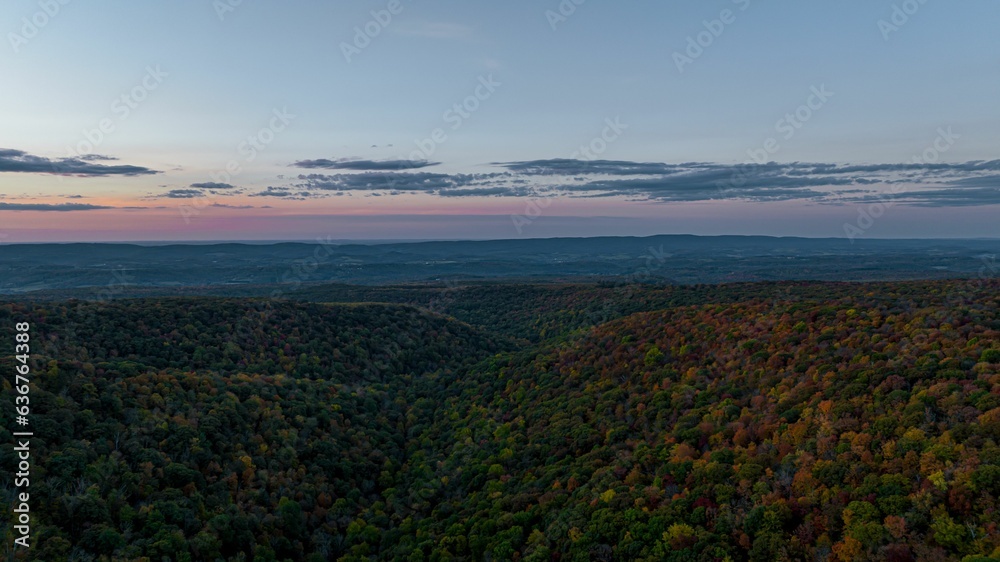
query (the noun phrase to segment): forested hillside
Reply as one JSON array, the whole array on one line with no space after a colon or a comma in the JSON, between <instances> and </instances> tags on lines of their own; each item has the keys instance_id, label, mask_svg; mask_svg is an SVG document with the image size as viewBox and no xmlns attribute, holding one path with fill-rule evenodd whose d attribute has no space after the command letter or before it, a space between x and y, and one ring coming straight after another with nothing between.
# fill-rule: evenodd
<instances>
[{"instance_id":1,"label":"forested hillside","mask_svg":"<svg viewBox=\"0 0 1000 562\"><path fill-rule=\"evenodd\" d=\"M595 329L577 340L514 356L458 384L429 438L447 445L442 473L449 483L435 509L448 518L425 522L427 536L467 535L462 547L476 558L491 552L496 559L550 560L555 554L577 560L845 560L947 560L975 554L1000 556L997 507L1000 494L1000 321L995 297L964 309L922 308L909 300L889 304L873 298L841 299L822 304L704 306L633 315Z\"/></svg>"},{"instance_id":2,"label":"forested hillside","mask_svg":"<svg viewBox=\"0 0 1000 562\"><path fill-rule=\"evenodd\" d=\"M999 285L996 281L974 280L921 281L903 283L783 282L682 285L618 282L580 283L558 282L531 284L495 282L460 282L387 286L324 285L291 292L287 297L297 300L340 303L373 302L406 304L439 312L495 333L533 342L554 338L634 313L703 304L726 304L752 301L782 303L805 301L812 302L863 295L876 296L883 302L907 298L924 306L961 306L994 294Z\"/></svg>"},{"instance_id":3,"label":"forested hillside","mask_svg":"<svg viewBox=\"0 0 1000 562\"><path fill-rule=\"evenodd\" d=\"M200 298L10 304L0 307L3 324L31 321L35 372L32 393L34 546L28 560L692 560L1000 560L1000 301L997 284L964 281L862 285L783 284L677 287L553 285L455 289L330 288L321 300L391 301L410 304L336 304ZM13 467L11 381L3 379L0 463ZM2 342L0 364L13 371L13 337ZM0 482L10 491L10 472L3 471ZM0 508L7 522L13 497Z\"/></svg>"},{"instance_id":4,"label":"forested hillside","mask_svg":"<svg viewBox=\"0 0 1000 562\"><path fill-rule=\"evenodd\" d=\"M31 560L104 559L138 560L299 559L312 552L316 561L343 551L345 531L361 511L379 503L403 465L412 458L415 441L409 438L433 417L435 404L429 399L447 388L459 371L507 346L461 323L404 306L285 304L210 299L162 300L3 306L0 311L3 323L31 322L36 369L31 393L34 467L31 489L36 518ZM10 490L14 460L12 377L3 378L2 483ZM4 372L14 372L13 336L4 342ZM0 505L3 521L9 521L14 497ZM12 530L5 524L7 544L12 544Z\"/></svg>"}]
</instances>

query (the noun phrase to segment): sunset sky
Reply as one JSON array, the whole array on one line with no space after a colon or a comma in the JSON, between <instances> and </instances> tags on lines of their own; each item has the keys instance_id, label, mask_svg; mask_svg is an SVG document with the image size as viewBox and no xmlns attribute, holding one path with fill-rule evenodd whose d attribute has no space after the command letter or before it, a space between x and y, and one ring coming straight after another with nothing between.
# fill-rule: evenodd
<instances>
[{"instance_id":1,"label":"sunset sky","mask_svg":"<svg viewBox=\"0 0 1000 562\"><path fill-rule=\"evenodd\" d=\"M390 239L462 239L691 233L837 237L1000 237L1000 78L999 3L994 0L844 0L837 2L702 0L608 2L593 0L479 2L392 0L354 2L202 0L162 2L16 0L0 7L0 242L71 241Z\"/></svg>"}]
</instances>

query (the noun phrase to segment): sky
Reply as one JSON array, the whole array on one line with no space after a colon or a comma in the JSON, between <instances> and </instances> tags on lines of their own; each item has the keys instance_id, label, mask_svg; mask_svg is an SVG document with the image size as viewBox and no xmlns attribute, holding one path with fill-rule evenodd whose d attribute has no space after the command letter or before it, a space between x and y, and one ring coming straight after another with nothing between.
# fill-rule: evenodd
<instances>
[{"instance_id":1,"label":"sky","mask_svg":"<svg viewBox=\"0 0 1000 562\"><path fill-rule=\"evenodd\" d=\"M410 0L251 2L239 0L176 0L168 2L10 0L0 6L0 242L92 241L384 239L477 239L690 233L857 238L1000 237L1000 103L1000 4L994 0L843 0L836 2L738 0L610 1L590 0L475 2Z\"/></svg>"}]
</instances>

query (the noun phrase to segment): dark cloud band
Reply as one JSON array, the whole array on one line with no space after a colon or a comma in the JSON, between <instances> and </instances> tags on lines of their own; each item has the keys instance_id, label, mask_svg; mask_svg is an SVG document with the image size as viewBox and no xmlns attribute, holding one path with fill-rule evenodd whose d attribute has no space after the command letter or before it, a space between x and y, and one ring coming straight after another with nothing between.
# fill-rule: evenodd
<instances>
[{"instance_id":1,"label":"dark cloud band","mask_svg":"<svg viewBox=\"0 0 1000 562\"><path fill-rule=\"evenodd\" d=\"M492 163L505 171L479 174L448 174L424 172L374 171L356 173L298 175L296 183L286 188L271 188L258 196L288 197L294 189L298 198L323 197L334 191L338 194L364 192L370 195L421 193L447 197L512 197L538 195L558 195L583 198L612 197L661 202L686 202L716 200L770 201L806 200L829 203L863 202L884 197L888 191L901 202L914 205L948 206L998 203L1000 160L953 163L845 164L796 162L729 164L691 162L678 164L603 160L550 159L542 160Z\"/></svg>"},{"instance_id":2,"label":"dark cloud band","mask_svg":"<svg viewBox=\"0 0 1000 562\"><path fill-rule=\"evenodd\" d=\"M396 171L418 169L435 166L441 163L422 160L386 160L382 161L341 159L334 160L326 159L317 159L315 160L304 160L293 163L294 167L310 169L348 170L353 171Z\"/></svg>"},{"instance_id":3,"label":"dark cloud band","mask_svg":"<svg viewBox=\"0 0 1000 562\"><path fill-rule=\"evenodd\" d=\"M24 203L26 204L0 202L0 211L29 211L58 212L81 211L93 210L112 209L112 207L98 205L70 203L54 204L34 204Z\"/></svg>"},{"instance_id":4,"label":"dark cloud band","mask_svg":"<svg viewBox=\"0 0 1000 562\"><path fill-rule=\"evenodd\" d=\"M91 155L81 157L52 159L29 154L23 151L11 149L0 149L0 172L46 174L81 177L136 176L160 174L160 172L143 167L127 165L105 165L94 162L115 160L109 156Z\"/></svg>"}]
</instances>

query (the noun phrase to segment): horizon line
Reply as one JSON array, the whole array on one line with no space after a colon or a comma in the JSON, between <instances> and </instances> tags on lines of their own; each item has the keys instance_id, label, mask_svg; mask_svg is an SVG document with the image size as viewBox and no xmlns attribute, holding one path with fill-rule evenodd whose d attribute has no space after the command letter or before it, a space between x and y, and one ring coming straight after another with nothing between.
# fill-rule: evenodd
<instances>
[{"instance_id":1,"label":"horizon line","mask_svg":"<svg viewBox=\"0 0 1000 562\"><path fill-rule=\"evenodd\" d=\"M712 235L681 233L664 233L644 236L612 235L528 237L520 238L452 238L402 239L395 238L377 239L334 239L327 242L334 245L380 245L413 244L445 242L452 243L523 242L536 241L612 239L634 239L639 240L664 237L716 239L725 238L759 238L776 240L851 241L844 237L782 236L759 234L722 234ZM324 243L321 239L288 238L290 239L235 239L191 240L138 240L118 241L114 240L92 241L29 241L9 243L0 243L0 247L56 245L121 245L144 246L202 246L235 244L260 246L286 244L311 244ZM1000 241L1000 237L945 237L929 238L907 237L873 237L858 242L979 242Z\"/></svg>"}]
</instances>

